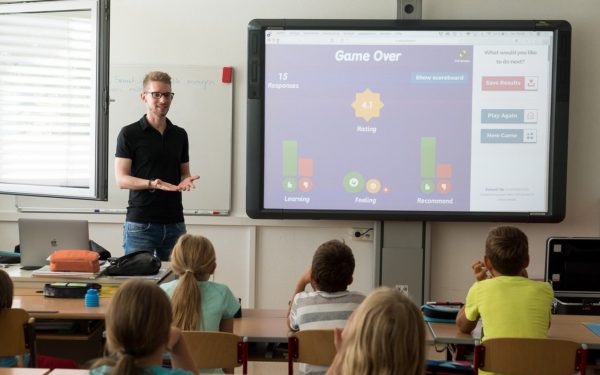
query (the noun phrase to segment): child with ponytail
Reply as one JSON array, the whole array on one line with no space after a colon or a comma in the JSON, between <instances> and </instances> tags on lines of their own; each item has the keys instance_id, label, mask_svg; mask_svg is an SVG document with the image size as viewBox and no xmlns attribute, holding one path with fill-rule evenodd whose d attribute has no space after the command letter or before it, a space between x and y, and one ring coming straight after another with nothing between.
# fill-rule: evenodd
<instances>
[{"instance_id":1,"label":"child with ponytail","mask_svg":"<svg viewBox=\"0 0 600 375\"><path fill-rule=\"evenodd\" d=\"M226 285L208 280L215 271L216 267L216 257L214 247L210 240L202 236L196 235L184 234L178 240L173 249L171 256L171 267L174 273L178 275L179 279L160 285L171 299L171 303L173 308L174 324L182 330L193 330L233 332L233 318L240 308L240 304L231 291Z\"/></svg>"},{"instance_id":2,"label":"child with ponytail","mask_svg":"<svg viewBox=\"0 0 600 375\"><path fill-rule=\"evenodd\" d=\"M109 356L95 362L89 373L93 375L106 375L110 374L129 375L143 374L156 375L190 375L198 373L194 366L193 361L181 334L181 330L172 326L172 314L170 302L165 293L155 284L149 281L132 279L125 282L117 291L111 301L106 317L107 352ZM164 352L170 352L172 368L161 368Z\"/></svg>"}]
</instances>

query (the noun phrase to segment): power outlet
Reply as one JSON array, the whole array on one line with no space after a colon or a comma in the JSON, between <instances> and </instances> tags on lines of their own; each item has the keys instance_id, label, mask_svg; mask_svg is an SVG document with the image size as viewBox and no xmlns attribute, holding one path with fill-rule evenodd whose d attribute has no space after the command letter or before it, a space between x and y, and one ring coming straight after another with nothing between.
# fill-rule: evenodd
<instances>
[{"instance_id":1,"label":"power outlet","mask_svg":"<svg viewBox=\"0 0 600 375\"><path fill-rule=\"evenodd\" d=\"M396 290L397 289L404 294L408 296L408 285L403 284L401 285L395 285Z\"/></svg>"},{"instance_id":2,"label":"power outlet","mask_svg":"<svg viewBox=\"0 0 600 375\"><path fill-rule=\"evenodd\" d=\"M373 237L373 229L371 228L352 228L352 237L354 240L365 241L372 241Z\"/></svg>"}]
</instances>

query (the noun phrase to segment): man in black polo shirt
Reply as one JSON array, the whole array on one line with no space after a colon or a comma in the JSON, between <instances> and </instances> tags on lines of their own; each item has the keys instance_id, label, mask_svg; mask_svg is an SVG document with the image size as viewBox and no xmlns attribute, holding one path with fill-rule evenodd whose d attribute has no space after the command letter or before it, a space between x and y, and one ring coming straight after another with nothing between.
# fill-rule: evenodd
<instances>
[{"instance_id":1,"label":"man in black polo shirt","mask_svg":"<svg viewBox=\"0 0 600 375\"><path fill-rule=\"evenodd\" d=\"M173 246L180 235L186 232L184 221L181 192L194 188L194 181L200 177L190 174L188 137L185 130L173 124L166 117L175 94L171 90L171 77L165 72L149 72L144 79L141 99L146 105L146 114L138 121L122 128L118 137L115 162L115 170L116 182L120 189L130 189L126 220L124 227L124 249L126 254L138 251L152 251L162 260L168 260Z\"/></svg>"}]
</instances>

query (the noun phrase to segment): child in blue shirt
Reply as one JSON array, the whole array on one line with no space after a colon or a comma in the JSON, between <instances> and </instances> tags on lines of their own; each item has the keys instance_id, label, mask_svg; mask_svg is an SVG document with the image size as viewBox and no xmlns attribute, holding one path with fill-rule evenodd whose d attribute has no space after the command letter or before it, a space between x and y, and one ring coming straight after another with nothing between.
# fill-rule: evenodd
<instances>
[{"instance_id":1,"label":"child in blue shirt","mask_svg":"<svg viewBox=\"0 0 600 375\"><path fill-rule=\"evenodd\" d=\"M185 234L179 238L172 251L171 258L171 268L180 278L160 285L171 299L174 321L174 325L183 330L195 330L233 332L233 318L240 308L240 302L226 285L208 280L216 268L216 256L214 247L210 240L202 236ZM212 371L203 368L201 372L210 372L223 373L220 369Z\"/></svg>"},{"instance_id":2,"label":"child in blue shirt","mask_svg":"<svg viewBox=\"0 0 600 375\"><path fill-rule=\"evenodd\" d=\"M165 293L155 284L145 280L133 279L125 282L116 292L107 311L106 322L107 350L111 357L106 357L95 362L90 371L94 375L117 374L121 375L148 374L160 375L165 374L171 374L184 375L197 374L193 361L181 334L181 330L172 326L172 314L170 302ZM173 369L162 368L163 352L170 352Z\"/></svg>"}]
</instances>

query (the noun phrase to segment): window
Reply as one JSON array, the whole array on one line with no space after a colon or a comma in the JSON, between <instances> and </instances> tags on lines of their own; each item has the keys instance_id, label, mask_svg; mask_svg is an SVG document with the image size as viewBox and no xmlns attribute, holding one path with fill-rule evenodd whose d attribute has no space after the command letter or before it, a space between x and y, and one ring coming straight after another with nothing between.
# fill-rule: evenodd
<instances>
[{"instance_id":1,"label":"window","mask_svg":"<svg viewBox=\"0 0 600 375\"><path fill-rule=\"evenodd\" d=\"M44 1L28 3L0 4L0 193L98 199L106 199L107 185L108 82L108 21L109 0L76 0L72 1Z\"/></svg>"}]
</instances>

